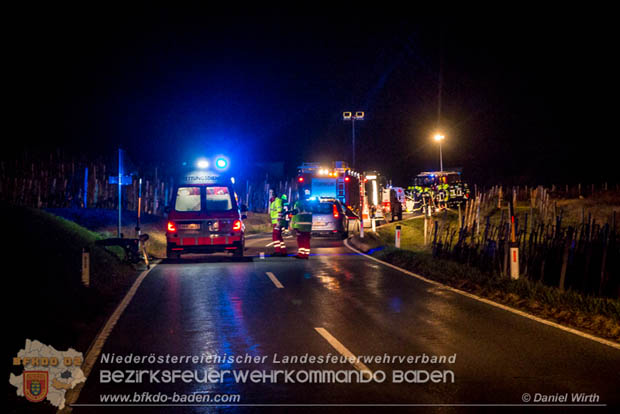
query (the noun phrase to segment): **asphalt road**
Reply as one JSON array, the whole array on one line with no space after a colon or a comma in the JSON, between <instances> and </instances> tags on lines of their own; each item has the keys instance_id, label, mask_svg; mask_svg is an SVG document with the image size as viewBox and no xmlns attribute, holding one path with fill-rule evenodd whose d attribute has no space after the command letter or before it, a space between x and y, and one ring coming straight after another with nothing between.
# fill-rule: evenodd
<instances>
[{"instance_id":1,"label":"asphalt road","mask_svg":"<svg viewBox=\"0 0 620 414\"><path fill-rule=\"evenodd\" d=\"M311 260L271 257L268 235L249 236L245 260L236 261L225 255L188 255L177 261L164 261L149 273L102 348L102 356L211 356L198 362L105 363L99 358L72 411L81 413L120 411L131 412L188 412L309 411L360 412L420 410L425 409L442 412L512 411L523 412L556 409L560 412L605 412L620 404L620 351L593 341L523 317L424 282L350 251L338 240L313 239ZM269 377L243 383L227 375L222 381L208 384L195 382L153 383L148 374L138 383L127 383L128 370L198 370L201 377L204 369L248 371L295 370L294 383L286 383L284 376L271 383ZM594 395L590 401L608 406L554 407L531 407L537 394L570 402L574 394ZM285 356L338 356L342 354L380 358L354 365L346 361L333 363L283 362ZM339 372L341 383L304 383L308 370ZM196 405L180 405L180 395L220 398L240 398L230 405L219 405L211 401ZM343 376L366 368L376 375L386 374L383 382L358 383ZM409 371L408 379L422 381L425 372L437 371L439 382L397 383L392 377L400 371ZM214 361L213 356L255 356L262 361ZM109 394L130 396L130 402L102 402ZM125 376L119 383L104 382L115 369ZM432 363L423 357L450 356L455 360ZM286 238L289 255L296 251L294 238ZM389 359L398 356L418 358L418 363ZM168 402L154 401L158 392L167 395Z\"/></svg>"}]
</instances>

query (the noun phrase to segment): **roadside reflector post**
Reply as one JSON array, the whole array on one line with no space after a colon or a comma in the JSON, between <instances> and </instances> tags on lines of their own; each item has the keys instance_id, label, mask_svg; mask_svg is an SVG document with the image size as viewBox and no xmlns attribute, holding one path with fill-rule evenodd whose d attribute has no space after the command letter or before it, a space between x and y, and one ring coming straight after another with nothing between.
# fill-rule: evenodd
<instances>
[{"instance_id":1,"label":"roadside reflector post","mask_svg":"<svg viewBox=\"0 0 620 414\"><path fill-rule=\"evenodd\" d=\"M90 283L90 248L86 247L82 249L82 282L84 286L89 287Z\"/></svg>"},{"instance_id":2,"label":"roadside reflector post","mask_svg":"<svg viewBox=\"0 0 620 414\"><path fill-rule=\"evenodd\" d=\"M513 201L509 205L511 216L511 232L510 255L510 275L511 279L515 280L519 278L519 251L518 244L516 241L516 233L515 216L516 198L513 190Z\"/></svg>"},{"instance_id":3,"label":"roadside reflector post","mask_svg":"<svg viewBox=\"0 0 620 414\"><path fill-rule=\"evenodd\" d=\"M360 238L364 238L364 233L363 216L362 219L360 221Z\"/></svg>"},{"instance_id":4,"label":"roadside reflector post","mask_svg":"<svg viewBox=\"0 0 620 414\"><path fill-rule=\"evenodd\" d=\"M516 244L511 244L510 251L510 277L514 280L519 279L519 249Z\"/></svg>"},{"instance_id":5,"label":"roadside reflector post","mask_svg":"<svg viewBox=\"0 0 620 414\"><path fill-rule=\"evenodd\" d=\"M401 225L397 225L396 227L395 236L395 246L396 248L400 248L401 246Z\"/></svg>"}]
</instances>

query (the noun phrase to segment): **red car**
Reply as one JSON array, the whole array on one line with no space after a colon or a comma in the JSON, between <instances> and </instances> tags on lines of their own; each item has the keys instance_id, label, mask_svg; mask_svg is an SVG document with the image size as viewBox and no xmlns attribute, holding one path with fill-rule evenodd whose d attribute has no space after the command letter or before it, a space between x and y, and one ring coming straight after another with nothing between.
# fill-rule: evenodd
<instances>
[{"instance_id":1,"label":"red car","mask_svg":"<svg viewBox=\"0 0 620 414\"><path fill-rule=\"evenodd\" d=\"M243 220L247 217L241 214L246 211L245 206L238 206L231 178L210 171L198 170L183 175L175 189L171 205L168 210L168 218L166 236L168 258L179 258L184 253L201 253L230 252L236 257L242 257L244 253L244 235L245 227Z\"/></svg>"}]
</instances>

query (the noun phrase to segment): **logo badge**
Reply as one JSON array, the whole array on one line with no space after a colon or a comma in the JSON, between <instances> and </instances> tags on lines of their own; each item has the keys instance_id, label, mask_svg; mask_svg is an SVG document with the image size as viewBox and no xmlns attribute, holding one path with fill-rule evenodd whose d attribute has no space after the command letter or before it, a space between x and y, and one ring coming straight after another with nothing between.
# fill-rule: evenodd
<instances>
[{"instance_id":1,"label":"logo badge","mask_svg":"<svg viewBox=\"0 0 620 414\"><path fill-rule=\"evenodd\" d=\"M24 395L28 401L35 402L40 402L44 400L48 393L48 371L24 371L23 376L23 389Z\"/></svg>"}]
</instances>

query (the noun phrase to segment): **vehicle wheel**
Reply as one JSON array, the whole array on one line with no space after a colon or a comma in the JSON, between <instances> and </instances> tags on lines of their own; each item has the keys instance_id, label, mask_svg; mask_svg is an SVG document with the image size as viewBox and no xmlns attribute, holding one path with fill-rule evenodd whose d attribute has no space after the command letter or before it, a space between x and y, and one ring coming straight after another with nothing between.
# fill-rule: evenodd
<instances>
[{"instance_id":1,"label":"vehicle wheel","mask_svg":"<svg viewBox=\"0 0 620 414\"><path fill-rule=\"evenodd\" d=\"M233 257L238 258L244 257L244 246L242 246L233 251Z\"/></svg>"},{"instance_id":2,"label":"vehicle wheel","mask_svg":"<svg viewBox=\"0 0 620 414\"><path fill-rule=\"evenodd\" d=\"M348 231L343 231L345 232L342 232L340 237L341 237L342 240L344 240L348 238Z\"/></svg>"}]
</instances>

